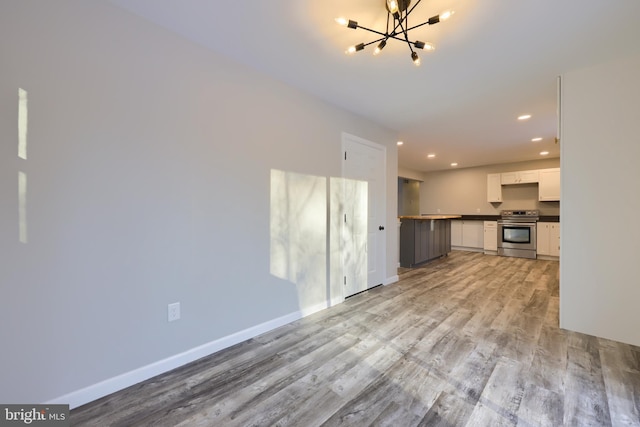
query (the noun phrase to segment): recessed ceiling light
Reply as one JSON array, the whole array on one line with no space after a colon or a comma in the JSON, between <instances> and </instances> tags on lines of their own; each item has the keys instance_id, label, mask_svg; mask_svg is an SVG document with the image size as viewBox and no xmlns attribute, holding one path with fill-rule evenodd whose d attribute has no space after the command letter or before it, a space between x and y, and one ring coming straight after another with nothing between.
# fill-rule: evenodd
<instances>
[{"instance_id":1,"label":"recessed ceiling light","mask_svg":"<svg viewBox=\"0 0 640 427\"><path fill-rule=\"evenodd\" d=\"M436 157L436 155L434 154L429 154L426 156L430 159L432 159Z\"/></svg>"},{"instance_id":2,"label":"recessed ceiling light","mask_svg":"<svg viewBox=\"0 0 640 427\"><path fill-rule=\"evenodd\" d=\"M540 152L540 155L545 156L549 154L549 151L544 151Z\"/></svg>"},{"instance_id":3,"label":"recessed ceiling light","mask_svg":"<svg viewBox=\"0 0 640 427\"><path fill-rule=\"evenodd\" d=\"M534 142L538 142L542 140L544 138L538 137L534 138L530 141Z\"/></svg>"},{"instance_id":4,"label":"recessed ceiling light","mask_svg":"<svg viewBox=\"0 0 640 427\"><path fill-rule=\"evenodd\" d=\"M529 114L524 114L526 115L522 115L518 117L518 120L527 120L531 118L531 115Z\"/></svg>"},{"instance_id":5,"label":"recessed ceiling light","mask_svg":"<svg viewBox=\"0 0 640 427\"><path fill-rule=\"evenodd\" d=\"M458 166L458 163L454 163L456 162L450 164L452 165L450 166L454 167Z\"/></svg>"},{"instance_id":6,"label":"recessed ceiling light","mask_svg":"<svg viewBox=\"0 0 640 427\"><path fill-rule=\"evenodd\" d=\"M399 146L403 145L403 141L398 141L397 144Z\"/></svg>"}]
</instances>

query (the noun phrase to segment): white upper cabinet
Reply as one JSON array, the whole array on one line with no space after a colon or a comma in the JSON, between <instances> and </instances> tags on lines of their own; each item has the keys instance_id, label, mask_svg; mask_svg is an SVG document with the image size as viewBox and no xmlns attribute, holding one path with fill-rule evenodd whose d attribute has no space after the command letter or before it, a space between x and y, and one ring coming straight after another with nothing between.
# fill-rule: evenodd
<instances>
[{"instance_id":1,"label":"white upper cabinet","mask_svg":"<svg viewBox=\"0 0 640 427\"><path fill-rule=\"evenodd\" d=\"M538 201L560 201L560 168L545 169L499 173L487 174L487 201L491 203L496 202L503 202L502 189L501 185L507 185L531 183L538 183Z\"/></svg>"},{"instance_id":2,"label":"white upper cabinet","mask_svg":"<svg viewBox=\"0 0 640 427\"><path fill-rule=\"evenodd\" d=\"M529 183L537 183L539 180L539 170L531 170L529 171L525 171L507 172L501 174L501 184L504 185L518 184Z\"/></svg>"},{"instance_id":3,"label":"white upper cabinet","mask_svg":"<svg viewBox=\"0 0 640 427\"><path fill-rule=\"evenodd\" d=\"M552 169L544 169L539 171L539 201L560 201L560 168L554 168Z\"/></svg>"},{"instance_id":4,"label":"white upper cabinet","mask_svg":"<svg viewBox=\"0 0 640 427\"><path fill-rule=\"evenodd\" d=\"M487 202L502 202L501 173L494 174L487 174Z\"/></svg>"}]
</instances>

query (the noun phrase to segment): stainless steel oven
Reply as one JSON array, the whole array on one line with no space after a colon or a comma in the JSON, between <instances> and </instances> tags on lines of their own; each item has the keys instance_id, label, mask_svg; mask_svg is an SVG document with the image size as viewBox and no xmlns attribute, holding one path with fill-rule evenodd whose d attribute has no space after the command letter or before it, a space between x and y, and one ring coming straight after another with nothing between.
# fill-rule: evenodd
<instances>
[{"instance_id":1,"label":"stainless steel oven","mask_svg":"<svg viewBox=\"0 0 640 427\"><path fill-rule=\"evenodd\" d=\"M537 228L537 223L539 216L539 210L525 210L517 211L501 211L501 220L498 220L498 255L537 259L537 244L536 240Z\"/></svg>"}]
</instances>

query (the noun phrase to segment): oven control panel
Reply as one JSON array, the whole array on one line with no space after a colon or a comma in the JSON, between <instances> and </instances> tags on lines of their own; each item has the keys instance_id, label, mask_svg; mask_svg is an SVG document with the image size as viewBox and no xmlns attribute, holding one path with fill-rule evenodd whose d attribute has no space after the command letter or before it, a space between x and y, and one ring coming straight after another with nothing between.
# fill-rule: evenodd
<instances>
[{"instance_id":1,"label":"oven control panel","mask_svg":"<svg viewBox=\"0 0 640 427\"><path fill-rule=\"evenodd\" d=\"M504 210L500 212L503 219L537 219L539 216L539 210Z\"/></svg>"}]
</instances>

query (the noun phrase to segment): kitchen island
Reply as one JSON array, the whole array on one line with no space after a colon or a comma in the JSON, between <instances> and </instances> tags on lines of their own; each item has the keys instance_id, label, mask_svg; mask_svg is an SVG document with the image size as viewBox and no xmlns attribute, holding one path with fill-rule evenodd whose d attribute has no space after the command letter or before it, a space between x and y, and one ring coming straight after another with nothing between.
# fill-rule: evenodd
<instances>
[{"instance_id":1,"label":"kitchen island","mask_svg":"<svg viewBox=\"0 0 640 427\"><path fill-rule=\"evenodd\" d=\"M400 216L401 225L400 230L400 267L412 267L446 255L451 251L451 219L456 219L461 218L461 215L413 215L409 216Z\"/></svg>"}]
</instances>

